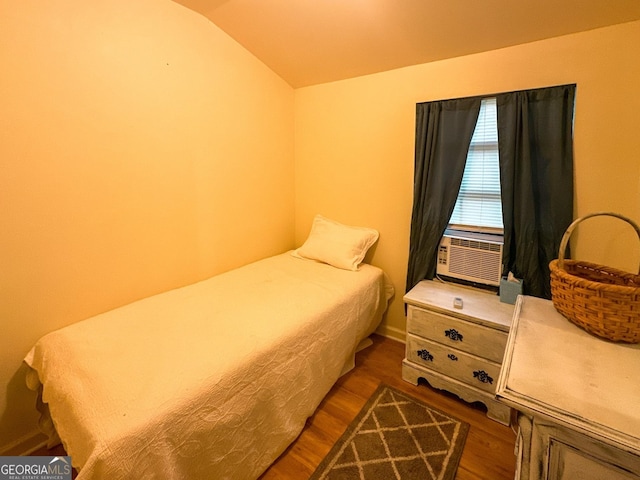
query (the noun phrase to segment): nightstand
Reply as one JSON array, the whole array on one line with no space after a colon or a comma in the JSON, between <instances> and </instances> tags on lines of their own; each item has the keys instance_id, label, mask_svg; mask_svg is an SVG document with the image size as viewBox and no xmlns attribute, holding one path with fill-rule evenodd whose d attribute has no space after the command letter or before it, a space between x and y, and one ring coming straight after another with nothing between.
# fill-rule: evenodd
<instances>
[{"instance_id":1,"label":"nightstand","mask_svg":"<svg viewBox=\"0 0 640 480\"><path fill-rule=\"evenodd\" d=\"M407 305L407 323L406 352L402 367L403 380L417 385L419 378L424 378L431 386L451 392L468 402L478 401L486 404L488 417L506 425L510 425L511 411L510 407L496 400L495 392L515 306L500 302L499 296L492 292L435 281L422 281L404 296L404 300Z\"/></svg>"}]
</instances>

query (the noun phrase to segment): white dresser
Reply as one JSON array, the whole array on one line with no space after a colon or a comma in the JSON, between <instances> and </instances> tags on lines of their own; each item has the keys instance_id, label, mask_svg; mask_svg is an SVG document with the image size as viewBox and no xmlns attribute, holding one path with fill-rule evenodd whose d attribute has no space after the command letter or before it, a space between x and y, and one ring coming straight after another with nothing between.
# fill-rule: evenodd
<instances>
[{"instance_id":1,"label":"white dresser","mask_svg":"<svg viewBox=\"0 0 640 480\"><path fill-rule=\"evenodd\" d=\"M495 399L495 392L513 313L513 305L501 303L497 294L480 290L434 281L422 281L404 296L404 300L407 305L407 325L406 352L402 368L402 375L404 380L417 385L420 378L427 380L433 387L450 391L468 402L479 401L487 405L487 416L503 424L509 424L511 408ZM456 299L461 299L461 305L453 305Z\"/></svg>"},{"instance_id":2,"label":"white dresser","mask_svg":"<svg viewBox=\"0 0 640 480\"><path fill-rule=\"evenodd\" d=\"M555 310L551 301L521 295L517 303L497 392L498 398L519 411L518 459L517 480L627 480L640 478L640 345L629 345L609 342L592 336L568 321Z\"/></svg>"}]
</instances>

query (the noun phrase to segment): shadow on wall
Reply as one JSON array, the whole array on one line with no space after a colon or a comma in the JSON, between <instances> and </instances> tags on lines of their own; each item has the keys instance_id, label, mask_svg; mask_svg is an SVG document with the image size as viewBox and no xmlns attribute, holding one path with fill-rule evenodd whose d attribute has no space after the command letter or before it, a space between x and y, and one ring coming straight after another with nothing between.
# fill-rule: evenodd
<instances>
[{"instance_id":1,"label":"shadow on wall","mask_svg":"<svg viewBox=\"0 0 640 480\"><path fill-rule=\"evenodd\" d=\"M6 446L7 451L0 452L3 455L21 455L40 445L46 438L37 427L37 423L39 416L36 406L37 402L37 394L29 389L26 384L26 377L28 369L25 363L21 362L19 367L9 381L6 390L6 408L0 415L0 428L3 432L3 437L11 438L11 432L25 431L32 423L33 427L29 433L20 438L16 438ZM24 402L25 397L33 401Z\"/></svg>"}]
</instances>

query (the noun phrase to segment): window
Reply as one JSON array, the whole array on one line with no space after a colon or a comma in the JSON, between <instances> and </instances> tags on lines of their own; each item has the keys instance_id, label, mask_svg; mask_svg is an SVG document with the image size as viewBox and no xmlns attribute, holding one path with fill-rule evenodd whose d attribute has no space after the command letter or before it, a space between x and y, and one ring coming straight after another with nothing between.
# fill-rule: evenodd
<instances>
[{"instance_id":1,"label":"window","mask_svg":"<svg viewBox=\"0 0 640 480\"><path fill-rule=\"evenodd\" d=\"M573 218L574 195L573 140L573 118L576 84L486 95L485 99L496 97L495 117L498 133L493 135L493 141L478 141L483 124L490 120L491 103L478 96L416 103L416 137L414 193L406 292L423 280L433 278L437 272L438 252L447 228L451 231L448 237L483 237L499 243L502 234L506 240L502 255L503 271L510 271L523 280L524 294L551 299L548 265L557 253L557 246ZM462 192L451 190L451 182L465 176ZM484 165L489 157L493 157L493 175L489 174ZM480 152L480 174L475 173L474 163ZM481 187L467 187L478 178ZM494 177L494 189L489 188L488 179ZM478 125L473 147L469 147ZM450 218L457 201L456 215ZM473 201L475 197L483 199L480 203ZM500 230L502 214L505 223ZM507 208L500 215L502 204ZM499 161L496 153L499 142Z\"/></svg>"},{"instance_id":2,"label":"window","mask_svg":"<svg viewBox=\"0 0 640 480\"><path fill-rule=\"evenodd\" d=\"M498 148L497 115L496 98L482 99L479 115L469 148L462 182L455 207L449 223L453 227L461 229L502 233L503 228L501 198Z\"/></svg>"}]
</instances>

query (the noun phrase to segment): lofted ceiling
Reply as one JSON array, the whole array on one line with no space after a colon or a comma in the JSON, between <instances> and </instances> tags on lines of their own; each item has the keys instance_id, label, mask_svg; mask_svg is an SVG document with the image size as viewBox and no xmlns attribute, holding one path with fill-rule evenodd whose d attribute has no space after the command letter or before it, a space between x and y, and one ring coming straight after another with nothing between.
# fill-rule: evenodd
<instances>
[{"instance_id":1,"label":"lofted ceiling","mask_svg":"<svg viewBox=\"0 0 640 480\"><path fill-rule=\"evenodd\" d=\"M535 41L640 19L640 0L245 0L174 0L179 3L205 16L252 53L295 88L338 80Z\"/></svg>"}]
</instances>

